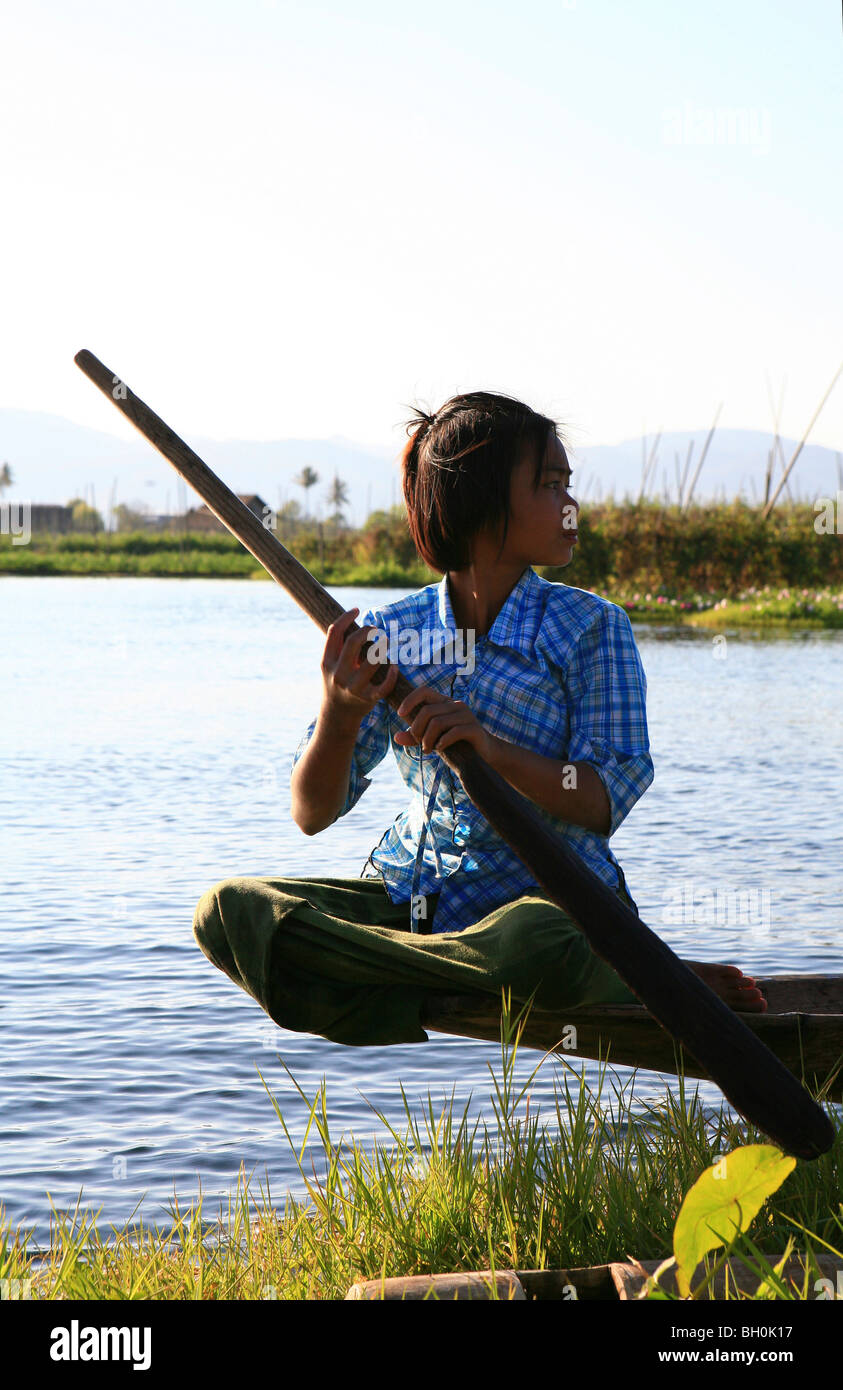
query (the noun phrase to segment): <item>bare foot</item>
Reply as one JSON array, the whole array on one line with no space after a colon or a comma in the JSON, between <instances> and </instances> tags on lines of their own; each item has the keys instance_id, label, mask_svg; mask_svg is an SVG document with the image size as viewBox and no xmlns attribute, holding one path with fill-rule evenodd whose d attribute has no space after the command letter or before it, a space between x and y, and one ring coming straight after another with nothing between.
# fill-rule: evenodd
<instances>
[{"instance_id":1,"label":"bare foot","mask_svg":"<svg viewBox=\"0 0 843 1390\"><path fill-rule=\"evenodd\" d=\"M747 976L737 967L720 964L690 961L684 961L720 998L736 1011L759 1013L767 1011L767 1002L752 977Z\"/></svg>"}]
</instances>

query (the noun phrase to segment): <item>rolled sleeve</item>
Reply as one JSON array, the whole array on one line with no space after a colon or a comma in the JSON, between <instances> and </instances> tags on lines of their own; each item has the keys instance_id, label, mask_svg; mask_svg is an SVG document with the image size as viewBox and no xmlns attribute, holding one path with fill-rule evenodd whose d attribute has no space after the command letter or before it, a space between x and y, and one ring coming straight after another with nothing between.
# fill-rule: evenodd
<instances>
[{"instance_id":1,"label":"rolled sleeve","mask_svg":"<svg viewBox=\"0 0 843 1390\"><path fill-rule=\"evenodd\" d=\"M368 775L383 760L390 746L388 706L382 698L362 720L352 756L348 791L345 802L331 824L352 810L372 781ZM317 722L318 717L311 722L296 748L291 767L291 774L311 741ZM370 610L362 619L359 626L377 626Z\"/></svg>"},{"instance_id":2,"label":"rolled sleeve","mask_svg":"<svg viewBox=\"0 0 843 1390\"><path fill-rule=\"evenodd\" d=\"M650 754L646 714L646 678L627 614L608 602L580 641L569 673L570 717L569 761L590 763L602 779L610 804L610 838L655 778Z\"/></svg>"}]
</instances>

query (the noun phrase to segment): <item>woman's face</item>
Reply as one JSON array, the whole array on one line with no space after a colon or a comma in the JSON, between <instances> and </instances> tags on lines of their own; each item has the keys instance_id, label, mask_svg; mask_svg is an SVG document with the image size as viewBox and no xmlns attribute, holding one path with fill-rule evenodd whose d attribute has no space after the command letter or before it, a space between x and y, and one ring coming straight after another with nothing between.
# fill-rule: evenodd
<instances>
[{"instance_id":1,"label":"woman's face","mask_svg":"<svg viewBox=\"0 0 843 1390\"><path fill-rule=\"evenodd\" d=\"M579 505L568 491L572 472L564 449L556 434L551 433L538 486L533 488L534 458L529 452L512 472L510 488L510 512L506 540L499 563L564 566L570 563L576 543Z\"/></svg>"}]
</instances>

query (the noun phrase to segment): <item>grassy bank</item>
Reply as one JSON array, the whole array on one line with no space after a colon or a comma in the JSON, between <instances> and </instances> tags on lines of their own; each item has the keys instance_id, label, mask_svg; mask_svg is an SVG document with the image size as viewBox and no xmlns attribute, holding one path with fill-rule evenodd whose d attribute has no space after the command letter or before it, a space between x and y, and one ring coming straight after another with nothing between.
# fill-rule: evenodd
<instances>
[{"instance_id":1,"label":"grassy bank","mask_svg":"<svg viewBox=\"0 0 843 1390\"><path fill-rule=\"evenodd\" d=\"M530 1105L531 1080L519 1087L514 1080L515 1046L508 1045L493 1076L491 1127L480 1126L448 1103L439 1108L431 1101L417 1113L405 1102L406 1122L385 1145L370 1148L332 1134L325 1085L306 1104L309 1135L316 1139L315 1177L311 1153L292 1141L282 1105L272 1097L282 1134L299 1164L301 1195L277 1205L262 1184L256 1195L244 1175L224 1209L212 1217L201 1203L181 1212L174 1204L170 1225L153 1229L138 1223L106 1234L81 1212L56 1219L52 1247L43 1260L32 1257L24 1234L0 1229L0 1278L21 1281L32 1298L139 1299L340 1299L357 1280L462 1270L573 1268L627 1258L659 1258L671 1254L673 1229L684 1195L708 1166L740 1145L764 1141L751 1126L705 1115L695 1095L668 1091L659 1105L643 1106L605 1070L591 1092L578 1071L565 1061L555 1083L555 1113L538 1115ZM843 1250L841 1186L842 1133L831 1152L814 1163L799 1161L751 1226L751 1247L741 1236L734 1247L781 1255L791 1241L806 1263L805 1297L816 1297L811 1253Z\"/></svg>"},{"instance_id":2,"label":"grassy bank","mask_svg":"<svg viewBox=\"0 0 843 1390\"><path fill-rule=\"evenodd\" d=\"M843 627L843 536L816 533L814 509L803 505L779 509L765 523L757 511L741 503L696 508L687 513L648 502L635 505L589 507L579 517L580 540L573 563L565 568L537 567L543 577L596 592L625 607L635 621L686 624L708 627L762 626ZM136 532L111 534L34 535L28 545L14 545L12 536L0 536L0 574L230 578L267 579L265 572L239 542L229 535ZM401 508L375 514L358 530L301 526L280 539L328 587L396 587L408 592L440 579L416 557Z\"/></svg>"},{"instance_id":3,"label":"grassy bank","mask_svg":"<svg viewBox=\"0 0 843 1390\"><path fill-rule=\"evenodd\" d=\"M789 589L767 585L726 594L718 590L703 593L681 588L678 593L657 584L652 591L609 585L591 590L623 607L635 622L668 625L677 624L723 630L736 627L843 628L843 587ZM112 538L104 538L93 547L11 548L0 546L0 578L3 574L201 578L234 578L268 580L266 572L234 541L211 547L206 541L181 553L175 548L153 544L136 552L111 544ZM326 587L397 588L410 592L442 578L426 568L402 569L382 563L363 566L312 566L312 572ZM580 588L571 570L565 572L539 567L537 572L557 582L566 582Z\"/></svg>"},{"instance_id":4,"label":"grassy bank","mask_svg":"<svg viewBox=\"0 0 843 1390\"><path fill-rule=\"evenodd\" d=\"M690 594L681 599L662 593L604 595L624 607L635 622L676 623L722 631L736 627L758 627L843 628L843 589L836 591L832 588L793 590L764 586L743 591L732 597L722 595Z\"/></svg>"}]
</instances>

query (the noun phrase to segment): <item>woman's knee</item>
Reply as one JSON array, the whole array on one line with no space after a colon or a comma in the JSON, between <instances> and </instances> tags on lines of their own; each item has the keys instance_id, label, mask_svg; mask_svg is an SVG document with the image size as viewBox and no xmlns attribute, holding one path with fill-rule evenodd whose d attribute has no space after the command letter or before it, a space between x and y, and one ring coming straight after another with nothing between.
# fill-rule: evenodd
<instances>
[{"instance_id":1,"label":"woman's knee","mask_svg":"<svg viewBox=\"0 0 843 1390\"><path fill-rule=\"evenodd\" d=\"M195 909L193 923L193 933L199 947L210 961L228 974L232 974L236 969L232 944L241 912L244 896L254 881L246 878L232 878L219 882L202 895Z\"/></svg>"},{"instance_id":2,"label":"woman's knee","mask_svg":"<svg viewBox=\"0 0 843 1390\"><path fill-rule=\"evenodd\" d=\"M556 904L537 896L523 898L515 903L506 915L502 925L501 940L502 956L516 965L527 961L534 963L557 962L587 950L585 939L571 918Z\"/></svg>"},{"instance_id":3,"label":"woman's knee","mask_svg":"<svg viewBox=\"0 0 843 1390\"><path fill-rule=\"evenodd\" d=\"M591 954L587 941L569 916L554 904L532 897L518 903L507 916L501 934L499 965L500 976L523 998L533 996L537 1006L546 1008L567 1007L576 1002L581 985L590 968Z\"/></svg>"},{"instance_id":4,"label":"woman's knee","mask_svg":"<svg viewBox=\"0 0 843 1390\"><path fill-rule=\"evenodd\" d=\"M224 922L220 899L220 894L225 892L228 882L221 882L205 892L200 899L194 912L193 925L194 938L202 951L214 964L222 968L221 958L226 952Z\"/></svg>"},{"instance_id":5,"label":"woman's knee","mask_svg":"<svg viewBox=\"0 0 843 1390\"><path fill-rule=\"evenodd\" d=\"M202 896L195 910L193 925L194 937L206 957L238 983L243 977L263 970L267 953L283 931L289 915L307 904L303 896L296 893L297 881L293 879L271 879L251 877L239 877L221 881Z\"/></svg>"}]
</instances>

